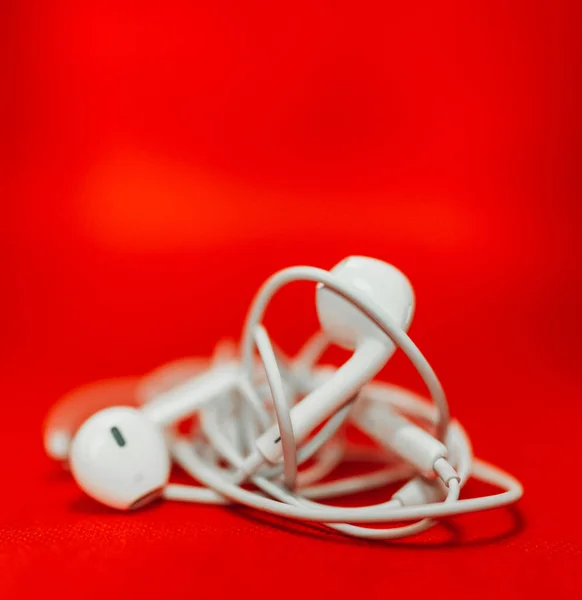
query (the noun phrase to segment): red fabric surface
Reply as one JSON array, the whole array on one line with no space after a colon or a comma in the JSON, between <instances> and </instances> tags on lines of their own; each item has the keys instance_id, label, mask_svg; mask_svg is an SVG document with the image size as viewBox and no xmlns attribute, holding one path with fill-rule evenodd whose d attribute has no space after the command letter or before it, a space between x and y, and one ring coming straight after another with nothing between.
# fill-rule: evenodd
<instances>
[{"instance_id":1,"label":"red fabric surface","mask_svg":"<svg viewBox=\"0 0 582 600\"><path fill-rule=\"evenodd\" d=\"M0 498L0 597L5 598L147 598L175 594L221 597L376 597L384 596L500 598L579 597L582 584L582 530L578 516L580 484L575 472L579 453L581 300L580 173L576 163L580 98L576 83L580 55L574 7L565 2L269 3L110 2L106 3L25 2L3 4L3 39L8 48L4 143L7 193L3 194L0 244L3 286L0 298L3 489ZM417 291L418 310L411 333L442 379L454 413L469 430L477 454L509 470L523 481L526 495L514 509L463 516L414 539L386 544L353 541L244 510L165 503L131 515L111 512L82 495L65 472L42 455L41 422L52 402L71 388L94 378L141 374L170 359L209 352L220 337L238 337L247 306L259 284L277 268L300 263L330 267L346 254L370 254L394 263L408 273ZM271 332L291 352L316 325L310 295L299 285L278 298L268 319ZM384 375L421 390L410 366L397 356ZM466 494L486 491L472 484Z\"/></svg>"}]
</instances>

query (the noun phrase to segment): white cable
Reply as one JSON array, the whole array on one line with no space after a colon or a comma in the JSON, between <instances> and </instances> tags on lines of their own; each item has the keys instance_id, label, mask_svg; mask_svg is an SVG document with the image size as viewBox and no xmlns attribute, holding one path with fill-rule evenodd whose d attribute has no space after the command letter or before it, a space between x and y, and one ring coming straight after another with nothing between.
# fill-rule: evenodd
<instances>
[{"instance_id":1,"label":"white cable","mask_svg":"<svg viewBox=\"0 0 582 600\"><path fill-rule=\"evenodd\" d=\"M250 506L292 518L328 522L342 520L354 522L395 521L449 515L495 507L515 501L522 493L520 484L513 478L499 470L479 461L474 465L474 476L508 490L504 493L486 498L468 500L452 501L450 494L448 504L427 505L410 509L398 508L396 503L386 504L381 508L345 509L322 506L315 508L294 497L294 507L285 505L240 488L230 482L223 480L222 476L207 468L190 446L178 438L174 438L172 443L174 454L183 467L195 477L223 496ZM403 408L407 408L411 416L422 416L429 419L434 409L414 395L395 387L384 384L374 383L367 386L365 393L373 396L377 400L394 403ZM449 447L459 446L461 450L459 461L461 466L460 475L465 481L470 452L462 428L454 421L449 431ZM266 482L267 491L280 498L285 497L289 500L290 495L271 482ZM165 496L183 500L187 496L183 489L170 488ZM355 534L361 532L342 526L344 533ZM357 487L349 485L345 487L346 492L356 491ZM199 502L199 491L194 487L195 500ZM338 487L328 490L333 492L342 489L338 483ZM388 535L388 530L380 530L383 537ZM216 503L216 496L211 496L211 501ZM315 497L322 497L316 490ZM242 457L230 457L235 461ZM309 496L307 489L304 498Z\"/></svg>"},{"instance_id":2,"label":"white cable","mask_svg":"<svg viewBox=\"0 0 582 600\"><path fill-rule=\"evenodd\" d=\"M348 523L389 522L413 519L434 518L500 506L514 502L522 495L521 485L515 479L498 469L480 461L474 461L472 476L507 490L503 493L485 498L454 501L456 480L450 481L454 491L449 493L446 503L416 507L406 510L393 501L380 507L367 507L359 509L347 509L317 505L309 502L309 498L333 497L336 493L361 491L365 486L355 478L312 487L298 490L296 496L273 482L265 481L267 492L280 500L272 500L257 493L245 490L225 480L224 475L212 470L212 465L206 465L189 444L180 438L172 437L172 448L175 457L185 470L209 488L170 485L166 490L165 497L176 500L213 503L220 503L232 501L293 519L298 519L331 524L334 528L347 535L378 539L385 539L418 533L431 524L426 522L401 529L369 529L336 522L344 520ZM409 415L429 419L434 409L413 394L387 384L373 383L364 390L378 401L390 403L402 409L406 408ZM463 481L469 475L465 472L470 461L470 448L463 429L454 421L450 428L448 446L457 448L459 468ZM395 480L394 473L385 472L386 482ZM369 474L358 477L370 478ZM399 475L406 476L403 469Z\"/></svg>"},{"instance_id":3,"label":"white cable","mask_svg":"<svg viewBox=\"0 0 582 600\"><path fill-rule=\"evenodd\" d=\"M481 498L459 500L454 503L395 508L396 501L374 507L350 508L336 507L308 508L292 506L260 496L228 481L205 464L187 442L179 438L172 443L172 452L183 468L200 482L224 496L238 503L292 519L299 520L340 523L345 522L361 523L382 522L393 522L449 516L504 506L517 500L522 494L521 484L511 476L495 468L480 462L476 472L480 478L506 490L498 494ZM270 491L275 492L275 487L270 487Z\"/></svg>"},{"instance_id":4,"label":"white cable","mask_svg":"<svg viewBox=\"0 0 582 600\"><path fill-rule=\"evenodd\" d=\"M431 366L405 332L365 296L323 270L310 267L294 267L275 274L261 287L252 304L243 330L241 373L238 391L219 393L215 400L198 408L200 420L194 443L173 431L167 432L173 458L204 487L168 485L163 495L171 499L215 504L235 503L291 519L313 522L351 536L372 539L391 539L417 534L434 525L439 518L502 506L516 501L524 492L518 480L499 469L473 458L469 438L460 423L450 420L445 394ZM293 358L289 358L272 343L261 321L271 299L283 286L296 281L309 281L324 285L355 306L377 325L409 358L423 379L433 401L432 406L418 395L399 387L374 381L368 384L333 416L310 438L298 446L294 436L290 412L297 394L307 394L333 377L335 368L315 366L329 343L324 333L316 333ZM338 466L354 457L354 447L347 444L341 431L346 421L360 428L366 424L358 416L374 407L374 419L388 419L387 427L375 428L391 435L404 422L407 437L398 437L399 445L376 449L374 457L379 465L376 471L325 481ZM322 504L317 501L360 492L403 481L407 482L388 501L374 506L346 507ZM269 466L253 447L253 441L275 421L281 437L282 461ZM501 493L481 498L459 499L461 488L471 476L503 489ZM401 448L401 456L413 461L417 455L405 445L410 436L428 445L421 448L419 468L432 470L432 480L390 452ZM387 525L404 521L415 521L407 525L389 528L373 528L360 525L370 523ZM253 356L254 345L258 351L261 363L256 366ZM432 429L444 446L426 434ZM416 426L415 422L426 423L426 432ZM430 457L432 447L443 449ZM226 461L227 466L219 467L219 460ZM255 487L242 486L243 481Z\"/></svg>"},{"instance_id":5,"label":"white cable","mask_svg":"<svg viewBox=\"0 0 582 600\"><path fill-rule=\"evenodd\" d=\"M297 451L290 414L289 406L285 399L283 383L274 352L266 331L262 325L258 325L255 331L255 342L265 369L272 397L284 455L284 480L287 488L294 489L297 477Z\"/></svg>"},{"instance_id":6,"label":"white cable","mask_svg":"<svg viewBox=\"0 0 582 600\"><path fill-rule=\"evenodd\" d=\"M461 426L453 420L448 428L446 441L452 463L440 461L436 467L450 487L443 502L404 507L398 499L375 506L347 508L318 504L315 499L329 499L339 495L355 493L397 481L415 474L405 465L382 468L374 472L327 482L317 483L350 454L346 444L331 437L337 430L337 426L329 427L334 418L341 424L349 413L350 406L342 408L345 415L336 416L314 437L321 436L327 426L330 433L323 436L316 453L303 453L311 440L295 453L299 464L304 461L299 455L313 456L316 463L298 473L294 492L277 482L281 468L262 469L250 479L260 491L242 489L233 477L234 472L245 462L234 428L223 422L225 418L247 419L251 414L250 422L268 413L267 409L256 410L259 402L264 406L273 401L272 380L279 373L273 349L266 338L266 331L259 328L258 340L261 356L266 361L265 370L270 387L259 386L251 402L248 395L224 394L199 410L201 439L197 438L196 446L174 432L168 432L174 458L188 473L205 487L169 485L163 494L170 499L217 504L236 502L253 508L293 519L317 522L347 535L371 539L391 539L416 534L432 526L439 517L492 508L513 502L521 496L521 486L515 479L498 469L480 461L473 461L469 440ZM435 424L439 416L438 409L411 392L389 384L373 382L362 389L358 406L364 410L367 401L383 404L413 418ZM458 500L460 489L470 474L507 491L494 496L467 500ZM311 386L319 385L333 374L333 367L315 367L309 374L304 369L302 385ZM390 529L362 527L354 524L382 522L386 524L415 519L415 524ZM279 397L277 417L281 423L288 417L289 405ZM232 467L227 469L217 467L217 456L225 459ZM235 411L233 404L240 399L248 400ZM407 486L419 479L412 478ZM283 389L280 381L278 393ZM206 460L200 453L203 449Z\"/></svg>"}]
</instances>

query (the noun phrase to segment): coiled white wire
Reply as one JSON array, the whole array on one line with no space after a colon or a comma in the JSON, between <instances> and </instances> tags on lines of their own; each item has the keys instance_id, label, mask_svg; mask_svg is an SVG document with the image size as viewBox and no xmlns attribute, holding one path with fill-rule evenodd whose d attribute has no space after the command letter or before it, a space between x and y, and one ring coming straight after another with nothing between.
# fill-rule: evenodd
<instances>
[{"instance_id":1,"label":"coiled white wire","mask_svg":"<svg viewBox=\"0 0 582 600\"><path fill-rule=\"evenodd\" d=\"M522 485L510 475L473 457L467 434L458 422L450 420L445 394L432 368L409 337L393 323L388 315L362 295L337 281L329 272L309 267L294 267L275 274L260 289L251 307L243 332L240 382L237 387L202 408L192 436L185 436L171 430L168 435L173 458L203 487L169 484L163 493L167 499L220 504L232 502L291 519L315 522L354 537L380 539L393 539L416 534L432 526L441 517L502 506L516 501L522 494ZM321 332L310 339L294 359L287 359L275 348L260 321L273 295L284 286L300 279L325 285L356 306L382 329L409 358L425 382L433 400L432 406L415 394L395 386L374 381L365 386L359 394L334 414L313 437L297 448L289 411L297 400L333 375L334 368L315 365L328 343ZM372 506L347 508L316 502L385 486L397 482L421 478L407 464L395 462L388 452L376 448L372 456L380 467L371 473L324 481L340 464L358 457L344 436L344 424L358 425L351 416L368 402L379 403L435 428L437 437L448 447L450 462L459 476L448 480L446 492L441 502L404 506L396 493L391 500ZM277 466L262 465L256 459L255 441L274 421L278 424L284 460ZM461 488L471 476L505 489L501 493L483 498L459 499ZM412 524L389 528L361 527L355 523L380 523L385 524L415 520ZM257 365L252 355L255 344L262 362ZM314 464L300 470L311 457ZM368 449L364 458L372 458Z\"/></svg>"}]
</instances>

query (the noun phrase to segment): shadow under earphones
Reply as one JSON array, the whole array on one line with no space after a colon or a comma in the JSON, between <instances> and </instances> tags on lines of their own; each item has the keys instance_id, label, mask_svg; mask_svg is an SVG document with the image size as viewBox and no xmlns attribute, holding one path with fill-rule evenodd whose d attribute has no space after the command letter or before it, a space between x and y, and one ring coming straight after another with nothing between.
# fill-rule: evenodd
<instances>
[{"instance_id":1,"label":"shadow under earphones","mask_svg":"<svg viewBox=\"0 0 582 600\"><path fill-rule=\"evenodd\" d=\"M227 510L242 519L251 521L256 524L275 529L282 533L330 543L339 543L350 546L372 546L403 549L428 550L480 547L498 543L519 536L525 528L526 522L523 512L518 506L512 505L479 513L441 519L436 526L422 533L405 539L379 540L348 537L316 523L288 520L241 505L232 504L219 507L221 510ZM71 511L80 515L94 516L98 515L116 518L127 519L127 513L107 506L82 493L72 499L69 505ZM135 511L143 515L150 515L160 510L167 510L166 502L154 501ZM197 509L202 510L211 506L201 504ZM470 526L465 527L464 522L471 520ZM191 510L190 506L184 505L185 509Z\"/></svg>"},{"instance_id":2,"label":"shadow under earphones","mask_svg":"<svg viewBox=\"0 0 582 600\"><path fill-rule=\"evenodd\" d=\"M274 515L257 511L249 507L232 504L223 508L257 523L271 527L288 534L306 536L311 539L354 546L372 546L421 550L430 550L481 547L506 541L519 536L526 528L526 520L520 506L513 505L477 512L438 519L437 524L426 531L406 538L394 539L371 539L348 537L321 524L280 518ZM388 501L399 485L395 483L373 490L352 494L336 500L338 505L355 507L364 504L377 504ZM469 479L463 489L463 497L467 498L484 496L495 493L495 487L474 479ZM372 465L365 462L355 462L335 469L335 475L368 471ZM403 523L393 523L393 527Z\"/></svg>"}]
</instances>

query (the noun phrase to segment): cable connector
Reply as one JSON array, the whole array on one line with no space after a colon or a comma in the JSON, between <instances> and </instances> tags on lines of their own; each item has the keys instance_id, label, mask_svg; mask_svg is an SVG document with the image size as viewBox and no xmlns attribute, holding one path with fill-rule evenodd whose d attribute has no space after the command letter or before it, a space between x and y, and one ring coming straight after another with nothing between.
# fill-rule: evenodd
<instances>
[{"instance_id":1,"label":"cable connector","mask_svg":"<svg viewBox=\"0 0 582 600\"><path fill-rule=\"evenodd\" d=\"M441 457L435 461L433 467L434 471L443 483L448 487L449 483L452 479L456 479L460 484L460 477L456 471L445 458Z\"/></svg>"},{"instance_id":2,"label":"cable connector","mask_svg":"<svg viewBox=\"0 0 582 600\"><path fill-rule=\"evenodd\" d=\"M439 459L447 457L447 447L426 431L409 420L386 404L378 404L372 401L368 401L355 413L354 418L358 426L380 444L400 457L422 474L428 477L434 477L435 470L434 465Z\"/></svg>"}]
</instances>

